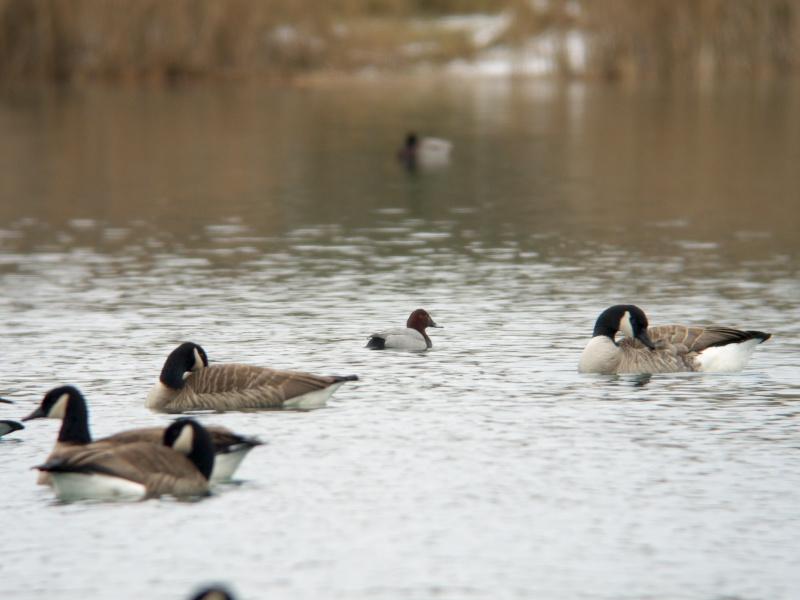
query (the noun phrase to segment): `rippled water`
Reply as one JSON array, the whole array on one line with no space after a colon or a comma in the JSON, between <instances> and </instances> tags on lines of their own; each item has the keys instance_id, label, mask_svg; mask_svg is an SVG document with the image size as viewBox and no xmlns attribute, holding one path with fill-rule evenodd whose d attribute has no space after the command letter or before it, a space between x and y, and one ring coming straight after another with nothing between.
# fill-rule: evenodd
<instances>
[{"instance_id":1,"label":"rippled water","mask_svg":"<svg viewBox=\"0 0 800 600\"><path fill-rule=\"evenodd\" d=\"M73 383L86 392L95 436L169 420L142 407L167 353L182 339L202 343L212 361L239 361L323 373L359 374L361 381L342 387L327 408L309 412L234 413L201 417L270 441L244 461L240 484L223 486L201 503L154 501L126 505L56 504L29 469L48 455L59 423L39 420L0 441L2 598L183 598L201 581L225 581L243 598L318 598L789 599L800 589L800 436L799 432L800 227L800 104L796 90L777 87L689 93L516 83L351 83L350 87L185 89L162 91L17 92L0 103L0 312L2 393L19 404L0 407L0 418L20 418L55 384ZM773 332L739 375L578 376L576 362L599 311L618 302L637 302L655 322L712 322ZM455 141L454 163L445 170L408 174L396 166L391 152L410 125ZM367 334L402 322L419 305L446 328L432 331L434 350L423 355L364 350Z\"/></svg>"}]
</instances>

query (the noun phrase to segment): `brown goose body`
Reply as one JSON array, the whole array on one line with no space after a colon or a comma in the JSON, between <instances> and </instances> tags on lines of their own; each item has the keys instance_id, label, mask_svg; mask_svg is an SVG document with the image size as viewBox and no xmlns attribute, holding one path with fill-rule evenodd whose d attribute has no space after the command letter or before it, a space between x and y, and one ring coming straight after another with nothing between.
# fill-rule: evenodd
<instances>
[{"instance_id":1,"label":"brown goose body","mask_svg":"<svg viewBox=\"0 0 800 600\"><path fill-rule=\"evenodd\" d=\"M291 407L293 400L316 392L326 400L344 380L333 376L318 376L296 371L285 371L239 364L213 365L191 373L184 381L184 387L176 391L158 383L155 392L156 401L146 405L151 409L172 413L203 410L226 411L257 409L277 409Z\"/></svg>"},{"instance_id":2,"label":"brown goose body","mask_svg":"<svg viewBox=\"0 0 800 600\"><path fill-rule=\"evenodd\" d=\"M168 447L148 442L135 442L126 444L112 445L102 443L89 445L67 453L59 458L47 461L49 474L61 497L63 485L59 483L59 477L56 473L104 476L120 479L141 486L141 496L136 498L135 488L131 486L133 499L142 499L170 495L178 497L202 496L208 493L208 481L186 456Z\"/></svg>"},{"instance_id":3,"label":"brown goose body","mask_svg":"<svg viewBox=\"0 0 800 600\"><path fill-rule=\"evenodd\" d=\"M82 393L71 385L50 390L37 409L22 420L45 418L61 418L62 424L58 438L47 460L49 462L81 450L90 449L98 450L138 442L146 442L161 445L166 427L149 427L130 429L92 441L88 421L88 407ZM229 481L249 450L263 443L254 438L237 434L225 427L212 425L205 428L211 438L215 454L214 468L211 477L212 481ZM48 472L40 471L37 482L49 486L52 482Z\"/></svg>"},{"instance_id":4,"label":"brown goose body","mask_svg":"<svg viewBox=\"0 0 800 600\"><path fill-rule=\"evenodd\" d=\"M757 331L746 331L720 326L698 326L668 325L648 327L646 318L641 310L632 305L618 305L607 310L598 318L594 335L584 350L579 363L579 371L605 374L691 372L699 371L716 372L729 372L741 370L757 345L770 338L770 334ZM617 343L613 339L618 330L627 335Z\"/></svg>"},{"instance_id":5,"label":"brown goose body","mask_svg":"<svg viewBox=\"0 0 800 600\"><path fill-rule=\"evenodd\" d=\"M235 470L243 459L245 454L254 447L264 443L254 438L242 436L222 426L205 426L211 437L215 452L215 463L210 480L215 481L226 481L230 480ZM95 440L87 444L65 442L57 441L47 458L47 462L87 449L97 450L108 449L119 445L143 442L154 444L161 444L165 427L148 427L128 430ZM47 472L41 471L37 478L37 483L43 485L51 485L51 478Z\"/></svg>"},{"instance_id":6,"label":"brown goose body","mask_svg":"<svg viewBox=\"0 0 800 600\"><path fill-rule=\"evenodd\" d=\"M209 434L199 423L191 419L178 419L164 430L161 445L143 441L121 444L89 444L35 467L50 474L56 493L61 500L70 501L89 499L96 500L139 500L168 494L179 498L207 495L209 477L213 467L214 451Z\"/></svg>"},{"instance_id":7,"label":"brown goose body","mask_svg":"<svg viewBox=\"0 0 800 600\"><path fill-rule=\"evenodd\" d=\"M225 364L208 366L204 351L196 344L184 343L168 357L158 383L151 390L146 403L147 407L153 410L170 413L207 410L225 411L292 408L313 408L324 405L328 398L346 381L358 380L357 376L320 376L298 371L290 371L240 364Z\"/></svg>"}]
</instances>

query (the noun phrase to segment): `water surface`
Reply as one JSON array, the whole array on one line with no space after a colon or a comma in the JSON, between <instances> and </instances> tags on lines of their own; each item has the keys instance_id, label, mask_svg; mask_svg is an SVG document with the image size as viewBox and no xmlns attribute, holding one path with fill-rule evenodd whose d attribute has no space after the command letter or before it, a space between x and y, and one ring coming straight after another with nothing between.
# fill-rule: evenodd
<instances>
[{"instance_id":1,"label":"water surface","mask_svg":"<svg viewBox=\"0 0 800 600\"><path fill-rule=\"evenodd\" d=\"M0 107L0 307L2 394L17 400L0 418L26 415L49 387L70 382L86 392L95 436L170 420L144 410L143 401L170 349L187 338L203 345L212 361L239 361L322 373L359 374L361 381L342 387L326 409L309 412L235 413L200 417L270 441L252 453L239 472L241 484L223 486L201 503L153 501L130 505L57 505L28 468L47 457L59 423L39 420L0 441L4 541L0 553L4 599L183 598L202 581L226 581L244 598L327 598L788 599L800 588L800 441L798 437L800 272L800 105L796 89L779 86L687 92L517 82L399 81L272 89L233 86L146 90L24 91L4 94ZM774 333L739 375L578 376L577 359L602 308L635 301L655 322L718 323ZM367 334L400 323L420 305L446 328L432 331L434 349L425 355L365 351ZM393 151L411 127L454 140L454 164L443 170L408 174L394 162Z\"/></svg>"}]
</instances>

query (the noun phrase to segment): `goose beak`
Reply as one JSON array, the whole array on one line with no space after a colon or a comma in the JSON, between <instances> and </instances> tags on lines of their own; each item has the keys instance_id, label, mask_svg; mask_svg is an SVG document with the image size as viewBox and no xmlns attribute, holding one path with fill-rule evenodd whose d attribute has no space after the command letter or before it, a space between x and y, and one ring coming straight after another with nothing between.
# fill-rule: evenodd
<instances>
[{"instance_id":1,"label":"goose beak","mask_svg":"<svg viewBox=\"0 0 800 600\"><path fill-rule=\"evenodd\" d=\"M35 419L40 418L45 418L45 414L40 405L39 407L27 416L22 418L21 421L26 421Z\"/></svg>"},{"instance_id":2,"label":"goose beak","mask_svg":"<svg viewBox=\"0 0 800 600\"><path fill-rule=\"evenodd\" d=\"M655 350L656 346L649 337L646 330L641 330L636 336L641 342L651 350Z\"/></svg>"}]
</instances>

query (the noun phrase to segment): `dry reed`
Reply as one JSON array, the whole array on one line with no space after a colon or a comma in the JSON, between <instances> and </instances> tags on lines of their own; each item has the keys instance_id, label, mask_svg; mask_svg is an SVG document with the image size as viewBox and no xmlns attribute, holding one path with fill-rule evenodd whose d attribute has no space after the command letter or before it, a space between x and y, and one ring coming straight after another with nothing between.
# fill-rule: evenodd
<instances>
[{"instance_id":1,"label":"dry reed","mask_svg":"<svg viewBox=\"0 0 800 600\"><path fill-rule=\"evenodd\" d=\"M0 0L0 76L4 81L23 79L79 81L93 79L172 81L190 77L290 75L326 69L349 70L367 67L401 68L418 61L442 61L476 51L466 34L434 27L419 27L419 20L459 12L512 13L511 25L497 43L515 44L542 32L583 31L589 41L588 68L583 75L607 78L650 78L654 79L782 76L800 71L800 0L447 0L116 0ZM561 74L573 75L564 61Z\"/></svg>"}]
</instances>

